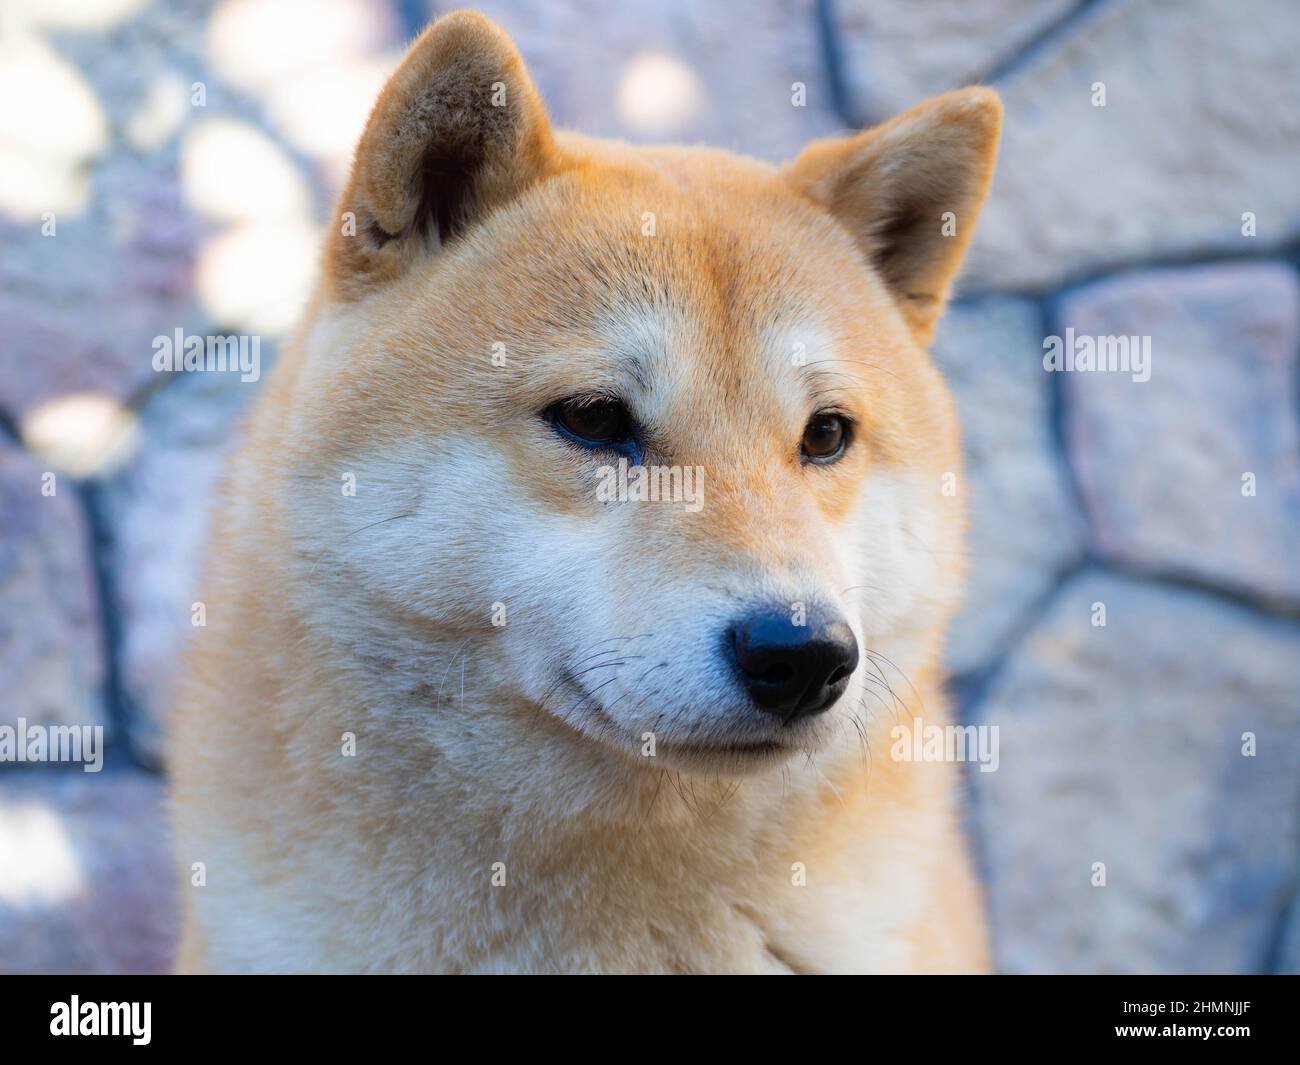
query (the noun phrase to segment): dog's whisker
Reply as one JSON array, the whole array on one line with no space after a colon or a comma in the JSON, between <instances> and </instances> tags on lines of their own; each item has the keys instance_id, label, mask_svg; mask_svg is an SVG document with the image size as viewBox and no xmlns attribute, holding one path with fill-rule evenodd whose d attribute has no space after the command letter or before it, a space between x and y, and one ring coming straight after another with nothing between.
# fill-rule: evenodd
<instances>
[{"instance_id":1,"label":"dog's whisker","mask_svg":"<svg viewBox=\"0 0 1300 1065\"><path fill-rule=\"evenodd\" d=\"M417 511L410 511L389 516L369 523L346 533L340 539L339 543L345 543L353 537L368 530L387 523L404 518L417 516ZM323 551L318 553L307 575L309 580L314 576L327 552Z\"/></svg>"},{"instance_id":2,"label":"dog's whisker","mask_svg":"<svg viewBox=\"0 0 1300 1065\"><path fill-rule=\"evenodd\" d=\"M858 736L860 750L863 764L864 784L869 783L870 763L870 748L867 740L864 721L855 713L850 715L849 719ZM860 700L859 706L863 705Z\"/></svg>"},{"instance_id":3,"label":"dog's whisker","mask_svg":"<svg viewBox=\"0 0 1300 1065\"><path fill-rule=\"evenodd\" d=\"M865 651L866 656L874 661L878 659L883 662L892 669L901 677L915 699L919 710L924 710L923 700L919 692L912 683L905 672L891 659L880 652L868 647Z\"/></svg>"},{"instance_id":4,"label":"dog's whisker","mask_svg":"<svg viewBox=\"0 0 1300 1065\"><path fill-rule=\"evenodd\" d=\"M462 652L471 638L467 635L453 651L440 682L435 701L435 713L439 711L441 707L441 697L444 685L449 674L456 661L456 656Z\"/></svg>"}]
</instances>

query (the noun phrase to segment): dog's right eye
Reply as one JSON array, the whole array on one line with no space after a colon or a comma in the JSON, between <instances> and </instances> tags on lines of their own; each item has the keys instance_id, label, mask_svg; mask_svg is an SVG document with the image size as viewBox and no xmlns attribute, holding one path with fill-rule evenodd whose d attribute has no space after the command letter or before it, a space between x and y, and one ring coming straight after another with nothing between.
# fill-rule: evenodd
<instances>
[{"instance_id":1,"label":"dog's right eye","mask_svg":"<svg viewBox=\"0 0 1300 1065\"><path fill-rule=\"evenodd\" d=\"M620 400L607 398L575 398L561 401L548 408L543 415L561 434L575 442L590 447L630 450L636 447L635 424L630 412Z\"/></svg>"}]
</instances>

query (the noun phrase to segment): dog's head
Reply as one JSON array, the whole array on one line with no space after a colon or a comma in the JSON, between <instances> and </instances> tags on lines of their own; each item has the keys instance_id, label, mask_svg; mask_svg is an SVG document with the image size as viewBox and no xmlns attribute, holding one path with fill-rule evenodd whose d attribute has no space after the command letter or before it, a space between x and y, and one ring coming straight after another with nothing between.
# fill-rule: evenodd
<instances>
[{"instance_id":1,"label":"dog's head","mask_svg":"<svg viewBox=\"0 0 1300 1065\"><path fill-rule=\"evenodd\" d=\"M286 437L299 501L286 511L322 620L396 691L426 704L433 726L460 737L544 728L673 767L744 770L823 744L890 700L889 690L931 659L960 588L962 516L956 425L949 396L924 351L974 226L993 169L1001 106L988 89L955 91L861 135L815 143L783 170L706 149L626 147L553 132L518 52L499 28L474 14L444 17L418 40L373 109L327 250L322 297L304 338Z\"/></svg>"}]
</instances>

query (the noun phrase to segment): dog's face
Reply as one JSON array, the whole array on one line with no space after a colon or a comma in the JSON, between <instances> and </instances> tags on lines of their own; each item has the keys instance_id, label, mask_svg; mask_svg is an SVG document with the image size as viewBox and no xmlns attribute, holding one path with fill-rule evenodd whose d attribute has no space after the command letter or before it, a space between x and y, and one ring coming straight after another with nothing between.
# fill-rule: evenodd
<instances>
[{"instance_id":1,"label":"dog's face","mask_svg":"<svg viewBox=\"0 0 1300 1065\"><path fill-rule=\"evenodd\" d=\"M290 433L294 481L331 486L290 508L304 559L334 605L329 622L365 661L383 664L394 691L419 695L458 737L479 727L463 716L465 686L512 710L482 734L522 744L541 713L616 751L684 769L746 771L849 734L906 674L910 653L928 652L959 591L962 523L955 424L948 395L923 351L976 217L991 170L999 116L995 98L976 90L950 95L869 135L817 145L784 171L704 150L626 148L552 134L514 48L485 20L457 15L437 24L415 46L373 113L343 207L352 217L329 248L327 295L308 339Z\"/></svg>"}]
</instances>

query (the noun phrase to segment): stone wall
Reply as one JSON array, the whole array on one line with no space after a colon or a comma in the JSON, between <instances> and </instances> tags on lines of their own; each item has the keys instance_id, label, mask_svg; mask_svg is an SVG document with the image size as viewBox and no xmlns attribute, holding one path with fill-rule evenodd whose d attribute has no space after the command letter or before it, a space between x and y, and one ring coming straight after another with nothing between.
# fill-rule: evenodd
<instances>
[{"instance_id":1,"label":"stone wall","mask_svg":"<svg viewBox=\"0 0 1300 1065\"><path fill-rule=\"evenodd\" d=\"M952 684L965 721L1001 727L999 771L970 774L972 833L988 887L999 966L1008 972L1300 971L1300 419L1300 180L1300 11L1291 0L821 0L632 4L490 0L481 6L516 35L558 123L601 135L706 142L781 161L811 138L873 122L947 88L984 81L1003 92L1008 120L999 171L963 283L934 348L963 408L973 515L972 594L951 638ZM258 334L265 372L310 280L315 246L370 99L428 10L420 2L253 0L92 0L71 9L30 0L0 16L0 723L100 723L109 737L104 770L0 764L0 971L152 971L168 967L178 911L167 852L162 738L177 658L187 636L212 487L257 385L228 375L158 375L150 364L156 335ZM1151 375L1044 371L1044 337L1149 337Z\"/></svg>"}]
</instances>

